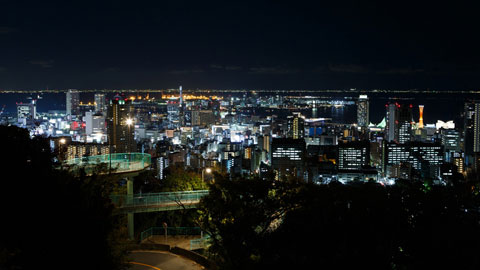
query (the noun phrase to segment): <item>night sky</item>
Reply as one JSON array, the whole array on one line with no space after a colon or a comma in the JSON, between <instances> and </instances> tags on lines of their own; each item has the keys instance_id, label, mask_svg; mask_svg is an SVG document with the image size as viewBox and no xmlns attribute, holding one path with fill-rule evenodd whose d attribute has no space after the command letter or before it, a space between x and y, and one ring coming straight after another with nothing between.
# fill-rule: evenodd
<instances>
[{"instance_id":1,"label":"night sky","mask_svg":"<svg viewBox=\"0 0 480 270\"><path fill-rule=\"evenodd\" d=\"M410 89L440 89L478 90L480 86L480 31L479 5L474 3L409 1L315 1L225 1L15 1L0 2L0 89L105 89L157 89L174 88L181 84L188 89Z\"/></svg>"}]
</instances>

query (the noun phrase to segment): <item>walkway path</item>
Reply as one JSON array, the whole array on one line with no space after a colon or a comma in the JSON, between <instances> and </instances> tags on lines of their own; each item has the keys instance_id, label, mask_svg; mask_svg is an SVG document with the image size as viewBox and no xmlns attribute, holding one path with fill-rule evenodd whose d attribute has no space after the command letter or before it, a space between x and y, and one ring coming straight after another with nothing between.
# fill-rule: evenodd
<instances>
[{"instance_id":1,"label":"walkway path","mask_svg":"<svg viewBox=\"0 0 480 270\"><path fill-rule=\"evenodd\" d=\"M205 268L190 260L186 259L182 257L168 252L156 251L135 251L130 254L132 270L197 270L203 269Z\"/></svg>"}]
</instances>

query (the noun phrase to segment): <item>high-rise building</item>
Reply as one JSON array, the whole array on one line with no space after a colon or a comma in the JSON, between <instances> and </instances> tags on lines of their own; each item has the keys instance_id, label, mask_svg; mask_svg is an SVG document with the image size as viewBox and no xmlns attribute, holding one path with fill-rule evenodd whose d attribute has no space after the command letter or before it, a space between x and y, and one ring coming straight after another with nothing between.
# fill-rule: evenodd
<instances>
[{"instance_id":1,"label":"high-rise building","mask_svg":"<svg viewBox=\"0 0 480 270\"><path fill-rule=\"evenodd\" d=\"M101 135L104 134L105 124L105 117L101 114L100 113L86 112L84 117L86 134L88 135L97 134Z\"/></svg>"},{"instance_id":2,"label":"high-rise building","mask_svg":"<svg viewBox=\"0 0 480 270\"><path fill-rule=\"evenodd\" d=\"M181 126L180 119L180 105L178 101L170 100L167 103L167 118L169 123L168 127L172 129L178 128Z\"/></svg>"},{"instance_id":3,"label":"high-rise building","mask_svg":"<svg viewBox=\"0 0 480 270\"><path fill-rule=\"evenodd\" d=\"M464 142L463 146L463 150L465 154L465 162L468 167L473 165L474 147L474 134L475 112L475 101L469 101L464 104L463 120L464 120L463 132Z\"/></svg>"},{"instance_id":4,"label":"high-rise building","mask_svg":"<svg viewBox=\"0 0 480 270\"><path fill-rule=\"evenodd\" d=\"M207 127L213 124L215 124L215 120L216 120L214 113L212 110L194 110L190 111L185 111L184 118L186 121L188 118L189 113L191 115L190 120L191 118L190 122L192 126L202 126ZM187 124L189 123L184 123Z\"/></svg>"},{"instance_id":5,"label":"high-rise building","mask_svg":"<svg viewBox=\"0 0 480 270\"><path fill-rule=\"evenodd\" d=\"M270 153L270 149L271 143L270 141L271 139L270 135L264 135L263 138L263 148L266 152Z\"/></svg>"},{"instance_id":6,"label":"high-rise building","mask_svg":"<svg viewBox=\"0 0 480 270\"><path fill-rule=\"evenodd\" d=\"M463 153L458 153L454 152L451 158L451 163L453 163L457 168L457 172L463 174L465 169L464 168L464 157Z\"/></svg>"},{"instance_id":7,"label":"high-rise building","mask_svg":"<svg viewBox=\"0 0 480 270\"><path fill-rule=\"evenodd\" d=\"M79 115L80 113L79 107L80 101L80 94L78 91L71 89L70 88L66 94L66 114L69 115Z\"/></svg>"},{"instance_id":8,"label":"high-rise building","mask_svg":"<svg viewBox=\"0 0 480 270\"><path fill-rule=\"evenodd\" d=\"M102 113L105 109L105 94L101 93L96 93L94 97L95 103L95 112L98 113Z\"/></svg>"},{"instance_id":9,"label":"high-rise building","mask_svg":"<svg viewBox=\"0 0 480 270\"><path fill-rule=\"evenodd\" d=\"M290 175L291 176L302 178L303 176L305 153L306 146L304 139L280 138L273 138L271 146L272 152L271 157L272 164L272 168L276 173L278 179L280 179L284 176Z\"/></svg>"},{"instance_id":10,"label":"high-rise building","mask_svg":"<svg viewBox=\"0 0 480 270\"><path fill-rule=\"evenodd\" d=\"M19 102L21 103L16 103L17 109L17 117L18 121L22 121L22 119L25 119L29 121L36 119L36 104L33 102L29 103L25 103Z\"/></svg>"},{"instance_id":11,"label":"high-rise building","mask_svg":"<svg viewBox=\"0 0 480 270\"><path fill-rule=\"evenodd\" d=\"M339 143L338 148L338 170L358 170L365 166L369 165L370 161L370 145L368 141L357 141L353 142Z\"/></svg>"},{"instance_id":12,"label":"high-rise building","mask_svg":"<svg viewBox=\"0 0 480 270\"><path fill-rule=\"evenodd\" d=\"M440 167L444 160L444 147L438 143L408 142L404 144L398 144L393 142L391 143L386 143L385 148L385 159L384 163L386 167L384 171L387 171L387 176L392 177L390 168L393 166L398 166L406 163L411 164L412 168L418 171L422 178L429 177L434 178L439 176L440 171Z\"/></svg>"},{"instance_id":13,"label":"high-rise building","mask_svg":"<svg viewBox=\"0 0 480 270\"><path fill-rule=\"evenodd\" d=\"M386 141L389 142L393 141L399 143L404 143L408 142L412 140L412 105L408 105L396 103L391 103L386 105L387 109L386 118L387 124L385 130Z\"/></svg>"},{"instance_id":14,"label":"high-rise building","mask_svg":"<svg viewBox=\"0 0 480 270\"><path fill-rule=\"evenodd\" d=\"M369 124L369 99L367 95L360 95L357 102L357 123L359 127L363 128L367 128Z\"/></svg>"},{"instance_id":15,"label":"high-rise building","mask_svg":"<svg viewBox=\"0 0 480 270\"><path fill-rule=\"evenodd\" d=\"M287 122L288 136L289 138L298 139L304 139L305 127L304 123L305 121L301 113L293 113L293 115L292 116L288 116L288 124Z\"/></svg>"},{"instance_id":16,"label":"high-rise building","mask_svg":"<svg viewBox=\"0 0 480 270\"><path fill-rule=\"evenodd\" d=\"M440 130L441 136L441 140L442 144L444 147L446 152L461 152L461 138L460 133L458 130L454 129L442 129Z\"/></svg>"},{"instance_id":17,"label":"high-rise building","mask_svg":"<svg viewBox=\"0 0 480 270\"><path fill-rule=\"evenodd\" d=\"M475 153L479 153L480 151L480 103L475 103L475 109L473 117L474 117L474 124L473 131L474 129L473 151Z\"/></svg>"},{"instance_id":18,"label":"high-rise building","mask_svg":"<svg viewBox=\"0 0 480 270\"><path fill-rule=\"evenodd\" d=\"M182 86L180 86L179 89L179 125L181 126L185 126L184 112L185 110L183 95L182 90Z\"/></svg>"},{"instance_id":19,"label":"high-rise building","mask_svg":"<svg viewBox=\"0 0 480 270\"><path fill-rule=\"evenodd\" d=\"M396 129L395 129L397 118L397 104L393 103L390 103L386 105L386 118L385 135L386 142L395 141Z\"/></svg>"},{"instance_id":20,"label":"high-rise building","mask_svg":"<svg viewBox=\"0 0 480 270\"><path fill-rule=\"evenodd\" d=\"M398 137L397 141L402 144L408 142L412 140L412 118L413 120L412 113L412 105L402 105L404 104L397 106L398 110L398 123L397 127L398 133Z\"/></svg>"},{"instance_id":21,"label":"high-rise building","mask_svg":"<svg viewBox=\"0 0 480 270\"><path fill-rule=\"evenodd\" d=\"M119 153L124 153L137 152L136 143L134 139L134 131L135 133L133 107L130 100L118 95L110 101L107 114L107 129L109 145L113 146L112 152Z\"/></svg>"}]
</instances>

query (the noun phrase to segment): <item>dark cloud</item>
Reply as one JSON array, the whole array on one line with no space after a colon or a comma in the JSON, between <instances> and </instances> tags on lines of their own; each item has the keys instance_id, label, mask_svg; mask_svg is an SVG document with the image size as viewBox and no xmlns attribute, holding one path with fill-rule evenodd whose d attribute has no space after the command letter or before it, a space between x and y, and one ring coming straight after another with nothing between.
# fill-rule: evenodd
<instances>
[{"instance_id":1,"label":"dark cloud","mask_svg":"<svg viewBox=\"0 0 480 270\"><path fill-rule=\"evenodd\" d=\"M15 32L17 32L17 29L15 28L3 26L0 26L0 34L7 34Z\"/></svg>"},{"instance_id":2,"label":"dark cloud","mask_svg":"<svg viewBox=\"0 0 480 270\"><path fill-rule=\"evenodd\" d=\"M230 71L234 71L240 70L244 69L240 66L225 66L225 70Z\"/></svg>"},{"instance_id":3,"label":"dark cloud","mask_svg":"<svg viewBox=\"0 0 480 270\"><path fill-rule=\"evenodd\" d=\"M203 69L183 69L181 70L172 70L167 72L168 74L179 75L187 75L189 74L202 73L206 71Z\"/></svg>"},{"instance_id":4,"label":"dark cloud","mask_svg":"<svg viewBox=\"0 0 480 270\"><path fill-rule=\"evenodd\" d=\"M103 69L102 72L109 73L116 73L120 71L120 68L116 67L110 67Z\"/></svg>"},{"instance_id":5,"label":"dark cloud","mask_svg":"<svg viewBox=\"0 0 480 270\"><path fill-rule=\"evenodd\" d=\"M378 70L377 73L380 74L401 75L406 74L412 74L421 73L425 72L425 70L421 68L389 68L391 69L382 70Z\"/></svg>"},{"instance_id":6,"label":"dark cloud","mask_svg":"<svg viewBox=\"0 0 480 270\"><path fill-rule=\"evenodd\" d=\"M221 65L213 64L212 63L209 67L213 69L223 69L225 68Z\"/></svg>"},{"instance_id":7,"label":"dark cloud","mask_svg":"<svg viewBox=\"0 0 480 270\"><path fill-rule=\"evenodd\" d=\"M354 64L330 64L328 67L328 68L331 72L340 73L367 73L371 72L371 69L365 66Z\"/></svg>"},{"instance_id":8,"label":"dark cloud","mask_svg":"<svg viewBox=\"0 0 480 270\"><path fill-rule=\"evenodd\" d=\"M232 71L238 71L244 69L240 66L236 65L225 65L211 64L209 67L213 69L219 70Z\"/></svg>"},{"instance_id":9,"label":"dark cloud","mask_svg":"<svg viewBox=\"0 0 480 270\"><path fill-rule=\"evenodd\" d=\"M52 68L53 66L53 60L32 60L28 62L33 65L42 67L43 68Z\"/></svg>"},{"instance_id":10,"label":"dark cloud","mask_svg":"<svg viewBox=\"0 0 480 270\"><path fill-rule=\"evenodd\" d=\"M281 66L275 66L273 67L253 67L249 68L249 73L256 74L295 74L301 72L301 70L300 69L292 68Z\"/></svg>"},{"instance_id":11,"label":"dark cloud","mask_svg":"<svg viewBox=\"0 0 480 270\"><path fill-rule=\"evenodd\" d=\"M194 87L218 88L295 87L314 89L344 87L385 88L452 87L480 87L480 36L476 34L478 4L462 4L458 1L445 5L408 0L400 4L389 1L312 1L308 3L287 1L240 1L233 3L225 1L156 1L148 4L132 1L96 1L94 5L72 5L60 0L32 1L28 6L16 1L3 1L1 10L7 10L3 17L6 23L0 24L0 65L8 69L8 75L0 81L0 87L11 86L34 88L54 84L68 86L75 83L77 88L115 85L120 88L158 87L189 83Z\"/></svg>"}]
</instances>

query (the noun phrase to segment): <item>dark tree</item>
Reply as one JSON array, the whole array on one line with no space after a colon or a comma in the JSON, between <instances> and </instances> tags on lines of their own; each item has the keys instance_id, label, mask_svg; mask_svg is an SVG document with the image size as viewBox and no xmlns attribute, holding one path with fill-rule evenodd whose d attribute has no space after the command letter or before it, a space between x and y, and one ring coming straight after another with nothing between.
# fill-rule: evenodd
<instances>
[{"instance_id":1,"label":"dark tree","mask_svg":"<svg viewBox=\"0 0 480 270\"><path fill-rule=\"evenodd\" d=\"M273 268L314 269L479 269L480 231L479 198L471 186L458 184L453 186L429 186L419 182L400 182L396 185L384 187L373 182L343 185L337 182L326 185L250 180L222 180L212 185L210 194L202 200L200 224L212 235L212 244L208 251L222 269L269 269Z\"/></svg>"},{"instance_id":2,"label":"dark tree","mask_svg":"<svg viewBox=\"0 0 480 270\"><path fill-rule=\"evenodd\" d=\"M48 139L37 137L31 139L27 131L16 127L0 126L0 148L2 152L0 159L2 176L0 182L0 210L2 214L2 229L0 233L0 269L123 269L126 252L117 245L119 222L112 214L113 208L108 197L111 184L107 178L98 176L90 177L74 177L67 172L54 169Z\"/></svg>"}]
</instances>

